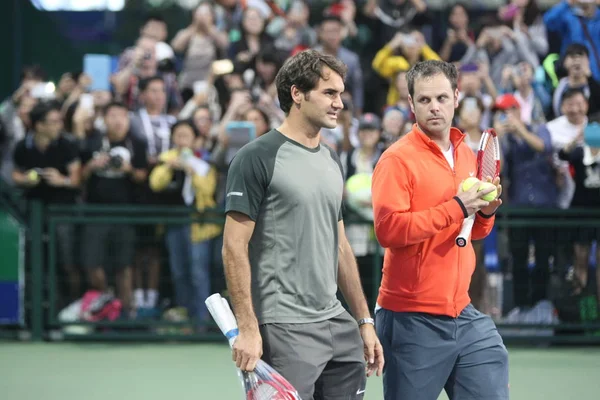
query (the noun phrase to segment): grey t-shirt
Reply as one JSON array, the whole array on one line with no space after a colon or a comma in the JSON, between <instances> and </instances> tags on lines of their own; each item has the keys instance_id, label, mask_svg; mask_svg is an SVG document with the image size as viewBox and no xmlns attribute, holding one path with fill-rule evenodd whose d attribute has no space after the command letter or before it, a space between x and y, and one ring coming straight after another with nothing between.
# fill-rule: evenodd
<instances>
[{"instance_id":1,"label":"grey t-shirt","mask_svg":"<svg viewBox=\"0 0 600 400\"><path fill-rule=\"evenodd\" d=\"M345 311L337 298L338 250L338 222L342 219L341 210L344 184L341 165L334 151L323 145L310 149L288 138L276 130L272 130L242 148L233 159L228 172L226 202L226 212L235 211L245 214L255 222L255 229L249 244L249 258L251 266L251 286L253 302L259 323L308 323L326 320Z\"/></svg>"}]
</instances>

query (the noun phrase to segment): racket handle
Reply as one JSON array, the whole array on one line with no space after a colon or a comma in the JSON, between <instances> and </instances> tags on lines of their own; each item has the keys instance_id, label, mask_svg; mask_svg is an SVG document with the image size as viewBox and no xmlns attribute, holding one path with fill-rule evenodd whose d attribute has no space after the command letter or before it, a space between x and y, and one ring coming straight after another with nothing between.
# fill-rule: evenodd
<instances>
[{"instance_id":1,"label":"racket handle","mask_svg":"<svg viewBox=\"0 0 600 400\"><path fill-rule=\"evenodd\" d=\"M456 244L460 247L465 247L469 239L475 219L475 213L464 220L459 234L456 239Z\"/></svg>"}]
</instances>

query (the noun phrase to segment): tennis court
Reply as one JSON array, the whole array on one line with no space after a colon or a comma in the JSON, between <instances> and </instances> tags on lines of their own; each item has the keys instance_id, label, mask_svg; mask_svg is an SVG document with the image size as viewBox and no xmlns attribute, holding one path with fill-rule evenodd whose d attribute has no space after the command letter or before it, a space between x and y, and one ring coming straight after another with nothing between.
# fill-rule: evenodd
<instances>
[{"instance_id":1,"label":"tennis court","mask_svg":"<svg viewBox=\"0 0 600 400\"><path fill-rule=\"evenodd\" d=\"M196 400L242 400L241 388L236 378L228 346L212 344L77 344L73 343L41 344L0 342L0 391L2 399L11 400L173 400L191 399ZM600 397L600 348L534 349L510 348L511 370L511 400L537 400L596 399ZM366 400L377 400L383 398L380 378L371 378L367 387ZM439 399L447 399L443 394Z\"/></svg>"}]
</instances>

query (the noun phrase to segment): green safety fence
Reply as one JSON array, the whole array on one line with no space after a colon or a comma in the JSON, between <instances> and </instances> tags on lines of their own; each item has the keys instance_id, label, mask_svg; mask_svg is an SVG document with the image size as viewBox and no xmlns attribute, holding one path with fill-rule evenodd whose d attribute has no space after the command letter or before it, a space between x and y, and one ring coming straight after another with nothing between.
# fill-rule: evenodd
<instances>
[{"instance_id":1,"label":"green safety fence","mask_svg":"<svg viewBox=\"0 0 600 400\"><path fill-rule=\"evenodd\" d=\"M174 322L161 319L139 320L122 320L111 322L83 323L64 322L58 319L59 307L57 306L59 297L60 270L58 261L56 227L62 224L83 225L92 223L142 225L186 224L193 222L224 223L224 216L221 210L209 210L201 214L185 207L120 206L91 205L57 206L45 207L35 202L30 204L26 222L28 243L26 269L29 275L26 301L27 311L25 329L33 339L68 340L178 340L183 341L222 340L221 334L213 327L206 332L189 332L189 322ZM561 343L600 343L600 323L595 293L572 300L576 320L555 324L507 323L503 320L496 321L499 329L507 341L534 343L548 342ZM505 207L497 217L496 228L500 237L516 230L531 227L562 229L566 231L588 227L600 227L600 210L536 210ZM369 304L373 308L381 277L382 251L377 244L370 260L372 265L367 273L362 274L365 290L369 295ZM68 328L74 325L92 327L91 332L74 334ZM359 225L373 226L367 221L351 218L345 221L347 227ZM502 278L505 285L510 285L510 273L505 273ZM555 246L571 246L570 242L560 243L557 236ZM163 263L163 269L168 272L167 263ZM510 298L510 289L506 289L505 294ZM592 282L594 272L590 270Z\"/></svg>"},{"instance_id":2,"label":"green safety fence","mask_svg":"<svg viewBox=\"0 0 600 400\"><path fill-rule=\"evenodd\" d=\"M139 206L113 206L84 204L76 206L53 205L46 208L43 219L47 234L46 281L49 295L46 300L47 308L41 317L44 319L46 328L45 337L54 340L109 340L113 339L134 341L141 340L209 340L221 340L222 336L214 325L208 326L214 328L202 333L178 333L178 328L184 329L189 326L189 322L174 322L162 320L124 320L108 322L61 322L58 318L57 300L59 283L57 277L59 272L56 227L62 224L81 225L87 224L150 225L189 224L193 222L225 224L223 210L209 210L199 213L189 208L183 207ZM377 245L373 255L370 282L380 282L382 252ZM65 327L80 326L91 326L95 328L94 332L83 335L70 333ZM345 219L346 225L366 224L372 229L372 223L356 218ZM44 237L32 238L32 242L42 242ZM374 307L374 298L370 303ZM38 279L38 286L43 285ZM40 315L33 317L39 319Z\"/></svg>"}]
</instances>

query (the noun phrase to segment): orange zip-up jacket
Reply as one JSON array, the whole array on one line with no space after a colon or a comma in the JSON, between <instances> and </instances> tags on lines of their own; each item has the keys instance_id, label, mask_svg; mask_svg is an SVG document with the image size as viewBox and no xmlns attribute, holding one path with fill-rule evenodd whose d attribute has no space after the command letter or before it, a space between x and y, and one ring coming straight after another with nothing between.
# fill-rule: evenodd
<instances>
[{"instance_id":1,"label":"orange zip-up jacket","mask_svg":"<svg viewBox=\"0 0 600 400\"><path fill-rule=\"evenodd\" d=\"M375 168L372 180L372 196L374 211L375 234L385 251L382 280L377 303L383 308L398 312L418 312L455 317L470 303L468 291L472 274L475 268L475 254L470 241L463 249L454 244L467 211L456 196L461 181L476 174L476 158L472 150L463 142L465 135L455 128L451 128L450 139L454 147L454 171L439 147L415 125L412 130L383 153ZM477 214L470 239L476 240L486 237L492 229L495 217Z\"/></svg>"}]
</instances>

